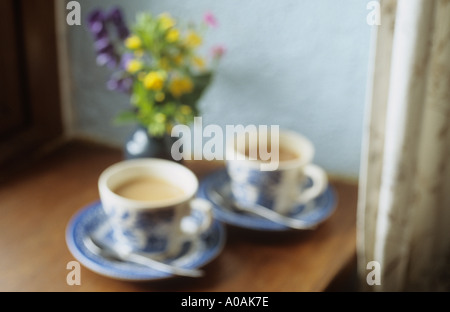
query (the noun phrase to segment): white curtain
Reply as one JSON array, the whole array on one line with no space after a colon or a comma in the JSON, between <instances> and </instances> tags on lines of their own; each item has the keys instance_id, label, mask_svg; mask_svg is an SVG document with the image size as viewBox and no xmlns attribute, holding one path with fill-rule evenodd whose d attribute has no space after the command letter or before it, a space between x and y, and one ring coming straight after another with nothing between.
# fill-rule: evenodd
<instances>
[{"instance_id":1,"label":"white curtain","mask_svg":"<svg viewBox=\"0 0 450 312\"><path fill-rule=\"evenodd\" d=\"M368 101L360 178L357 225L358 276L363 290L384 291L450 291L450 0L381 0L381 25L377 26L374 38L371 77L369 84ZM368 285L367 274L377 274L374 267L366 267L371 260L379 263L379 285Z\"/></svg>"}]
</instances>

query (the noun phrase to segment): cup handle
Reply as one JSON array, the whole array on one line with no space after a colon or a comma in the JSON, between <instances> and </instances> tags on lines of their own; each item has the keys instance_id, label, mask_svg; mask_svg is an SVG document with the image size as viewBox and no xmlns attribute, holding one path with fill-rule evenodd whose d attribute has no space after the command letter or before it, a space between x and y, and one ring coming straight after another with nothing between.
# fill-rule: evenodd
<instances>
[{"instance_id":1,"label":"cup handle","mask_svg":"<svg viewBox=\"0 0 450 312\"><path fill-rule=\"evenodd\" d=\"M312 164L307 164L303 169L303 173L307 176L312 179L312 186L302 191L302 193L298 196L297 200L300 204L304 204L318 196L324 192L326 188L328 183L328 179L326 174L324 170L320 167L316 165Z\"/></svg>"},{"instance_id":2,"label":"cup handle","mask_svg":"<svg viewBox=\"0 0 450 312\"><path fill-rule=\"evenodd\" d=\"M199 225L196 221L194 221L192 216L188 216L183 218L181 225L181 230L189 236L195 236L199 235L205 231L211 226L213 218L212 207L211 203L205 199L197 198L193 198L190 203L191 212L199 212L202 216L202 221Z\"/></svg>"}]
</instances>

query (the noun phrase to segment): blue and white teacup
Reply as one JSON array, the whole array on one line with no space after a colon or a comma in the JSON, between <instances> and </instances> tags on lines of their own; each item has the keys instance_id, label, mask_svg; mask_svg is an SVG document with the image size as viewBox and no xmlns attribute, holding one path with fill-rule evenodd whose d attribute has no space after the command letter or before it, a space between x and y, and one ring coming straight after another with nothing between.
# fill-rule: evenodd
<instances>
[{"instance_id":1,"label":"blue and white teacup","mask_svg":"<svg viewBox=\"0 0 450 312\"><path fill-rule=\"evenodd\" d=\"M227 142L226 166L230 179L232 197L236 203L250 208L255 205L264 206L281 214L287 215L300 205L309 202L324 192L328 183L327 175L322 168L312 163L314 155L314 146L307 138L296 132L275 128L276 131L252 131L239 133L234 138Z\"/></svg>"},{"instance_id":2,"label":"blue and white teacup","mask_svg":"<svg viewBox=\"0 0 450 312\"><path fill-rule=\"evenodd\" d=\"M209 202L195 197L198 187L198 180L194 173L183 165L167 160L152 158L125 160L114 164L103 171L99 178L98 184L101 202L112 230L112 234L116 247L128 252L137 252L169 257L177 255L181 250L185 242L196 240L204 232L209 229L212 222L212 211ZM164 183L177 190L176 195L162 198L152 197L145 199L127 197L116 190L121 186L140 179L156 179L157 183L153 190L143 184L141 186L140 192L145 195L155 191L158 196L159 184Z\"/></svg>"}]
</instances>

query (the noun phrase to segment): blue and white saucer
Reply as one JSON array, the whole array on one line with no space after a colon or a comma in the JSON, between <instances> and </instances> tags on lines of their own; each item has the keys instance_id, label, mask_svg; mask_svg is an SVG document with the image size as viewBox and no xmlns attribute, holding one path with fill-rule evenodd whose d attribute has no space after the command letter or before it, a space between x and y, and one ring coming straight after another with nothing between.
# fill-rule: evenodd
<instances>
[{"instance_id":1,"label":"blue and white saucer","mask_svg":"<svg viewBox=\"0 0 450 312\"><path fill-rule=\"evenodd\" d=\"M148 281L172 278L174 275L137 264L126 262L117 261L99 256L90 252L83 242L83 238L88 234L93 234L107 244L112 244L112 231L107 221L100 200L83 208L74 215L69 222L66 228L66 242L69 250L76 259L87 268L99 274L116 279L132 281ZM177 256L162 261L184 268L198 268L208 263L218 256L225 244L226 235L224 226L219 221L214 221L210 229L202 235L200 239L194 242L187 242Z\"/></svg>"},{"instance_id":2,"label":"blue and white saucer","mask_svg":"<svg viewBox=\"0 0 450 312\"><path fill-rule=\"evenodd\" d=\"M249 229L265 231L287 231L292 229L283 225L256 215L236 210L232 208L223 206L216 202L211 194L213 190L222 195L225 200L232 200L230 185L230 179L226 169L222 169L211 174L200 181L198 197L208 200L213 204L213 211L216 219L225 223L236 226ZM298 205L293 209L289 216L296 219L304 221L308 225L314 226L319 224L331 216L336 207L336 195L334 190L331 185L328 185L325 191L318 197L306 204Z\"/></svg>"}]
</instances>

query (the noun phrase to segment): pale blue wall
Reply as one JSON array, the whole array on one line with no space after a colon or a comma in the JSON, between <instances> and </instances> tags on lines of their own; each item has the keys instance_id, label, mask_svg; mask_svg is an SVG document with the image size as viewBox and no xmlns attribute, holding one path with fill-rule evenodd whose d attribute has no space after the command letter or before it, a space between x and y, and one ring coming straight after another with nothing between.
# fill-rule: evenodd
<instances>
[{"instance_id":1,"label":"pale blue wall","mask_svg":"<svg viewBox=\"0 0 450 312\"><path fill-rule=\"evenodd\" d=\"M204 124L215 123L223 126L227 124L278 124L282 127L298 131L309 137L316 146L315 162L333 174L358 177L371 27L366 22L368 0L221 0L217 1L197 0L180 1L176 0L155 1L145 0L124 1L112 0L104 1L80 0L83 18L96 6L108 8L119 3L124 7L128 21L133 21L137 11L148 10L156 14L166 11L183 20L200 20L206 10L213 11L220 24L219 28L210 32L204 45L223 43L228 51L220 66L214 83L202 99L203 117ZM71 26L69 30L69 45L73 85L73 98L76 132L115 144L120 145L132 128L112 125L111 121L117 112L127 107L128 100L125 96L106 90L105 85L109 71L96 66L91 37L84 27Z\"/></svg>"}]
</instances>

